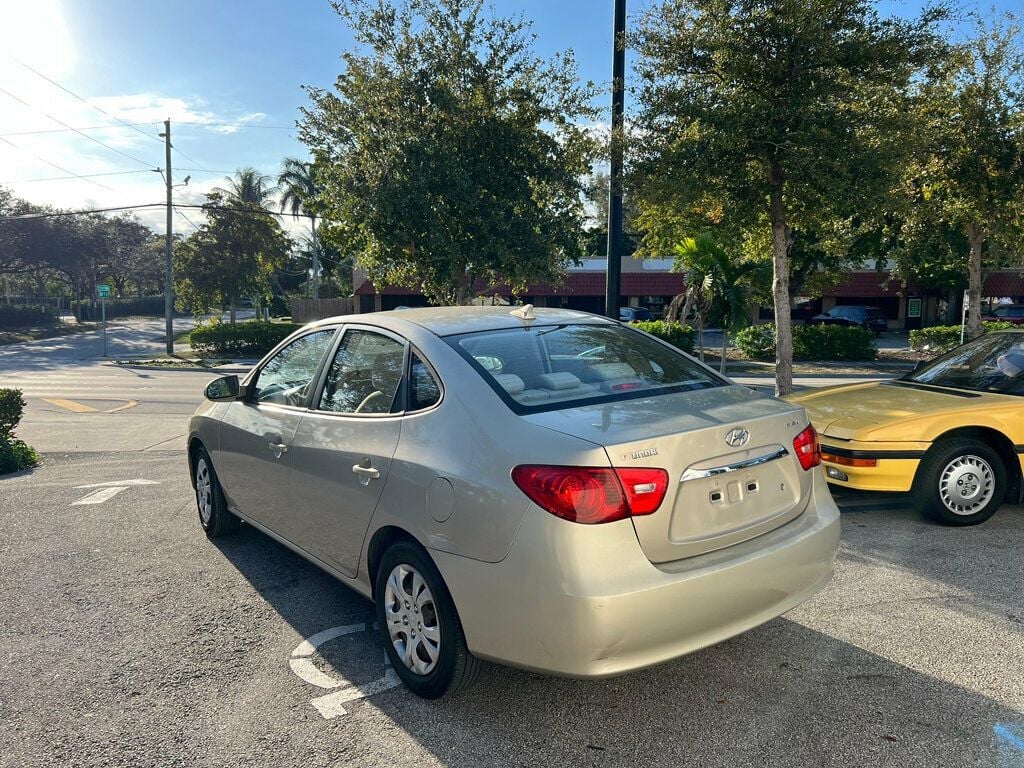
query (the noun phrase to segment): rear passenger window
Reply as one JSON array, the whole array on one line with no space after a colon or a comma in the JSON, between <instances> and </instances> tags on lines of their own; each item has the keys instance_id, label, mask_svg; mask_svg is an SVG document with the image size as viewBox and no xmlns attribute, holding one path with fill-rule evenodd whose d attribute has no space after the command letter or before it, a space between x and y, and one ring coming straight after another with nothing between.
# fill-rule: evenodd
<instances>
[{"instance_id":1,"label":"rear passenger window","mask_svg":"<svg viewBox=\"0 0 1024 768\"><path fill-rule=\"evenodd\" d=\"M359 329L346 331L330 368L321 399L320 410L346 414L385 414L393 412L403 376L405 345L383 334Z\"/></svg>"},{"instance_id":2,"label":"rear passenger window","mask_svg":"<svg viewBox=\"0 0 1024 768\"><path fill-rule=\"evenodd\" d=\"M431 368L421 359L417 353L413 352L411 356L410 373L410 411L416 411L428 408L436 404L441 399L441 388Z\"/></svg>"}]
</instances>

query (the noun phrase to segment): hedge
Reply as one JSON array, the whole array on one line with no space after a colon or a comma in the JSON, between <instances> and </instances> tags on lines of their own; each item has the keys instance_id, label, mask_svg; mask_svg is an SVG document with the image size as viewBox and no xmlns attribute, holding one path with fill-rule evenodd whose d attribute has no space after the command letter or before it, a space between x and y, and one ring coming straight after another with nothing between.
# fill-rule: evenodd
<instances>
[{"instance_id":1,"label":"hedge","mask_svg":"<svg viewBox=\"0 0 1024 768\"><path fill-rule=\"evenodd\" d=\"M20 390L12 389L0 389L0 475L9 473L35 466L39 460L38 454L29 446L14 436L13 431L21 420L25 404Z\"/></svg>"},{"instance_id":2,"label":"hedge","mask_svg":"<svg viewBox=\"0 0 1024 768\"><path fill-rule=\"evenodd\" d=\"M51 325L57 320L56 311L53 306L39 305L0 305L0 328L12 328Z\"/></svg>"},{"instance_id":3,"label":"hedge","mask_svg":"<svg viewBox=\"0 0 1024 768\"><path fill-rule=\"evenodd\" d=\"M285 338L303 326L293 323L276 323L252 320L233 324L216 321L196 327L190 334L192 349L202 354L227 354L261 356L265 354Z\"/></svg>"},{"instance_id":4,"label":"hedge","mask_svg":"<svg viewBox=\"0 0 1024 768\"><path fill-rule=\"evenodd\" d=\"M909 340L911 348L922 354L936 355L944 353L961 344L961 325L952 325L950 326L937 326L911 331L909 335ZM1015 327L1012 323L1004 322L984 322L985 332L1011 329Z\"/></svg>"},{"instance_id":5,"label":"hedge","mask_svg":"<svg viewBox=\"0 0 1024 768\"><path fill-rule=\"evenodd\" d=\"M165 299L163 295L128 299L107 299L106 304L106 317L110 319L123 317L144 316L163 316L165 311ZM103 314L100 300L92 301L72 301L72 312L79 321L99 321Z\"/></svg>"},{"instance_id":6,"label":"hedge","mask_svg":"<svg viewBox=\"0 0 1024 768\"><path fill-rule=\"evenodd\" d=\"M837 325L798 325L793 327L794 360L859 361L875 360L877 354L873 333L863 328ZM773 360L776 354L775 325L769 323L749 327L738 332L733 339L746 358L758 360Z\"/></svg>"},{"instance_id":7,"label":"hedge","mask_svg":"<svg viewBox=\"0 0 1024 768\"><path fill-rule=\"evenodd\" d=\"M646 321L636 321L630 324L634 327L657 337L688 353L692 354L694 349L695 333L691 326L678 323L672 323L661 320L648 320Z\"/></svg>"}]
</instances>

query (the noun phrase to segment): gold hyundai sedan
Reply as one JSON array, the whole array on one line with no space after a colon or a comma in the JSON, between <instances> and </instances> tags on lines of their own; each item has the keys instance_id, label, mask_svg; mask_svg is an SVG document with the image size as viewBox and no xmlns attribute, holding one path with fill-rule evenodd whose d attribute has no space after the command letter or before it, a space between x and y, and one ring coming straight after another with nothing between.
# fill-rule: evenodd
<instances>
[{"instance_id":1,"label":"gold hyundai sedan","mask_svg":"<svg viewBox=\"0 0 1024 768\"><path fill-rule=\"evenodd\" d=\"M557 675L595 677L618 674L669 660L750 629L800 604L826 584L832 575L839 537L839 517L822 474L817 437L802 408L738 387L675 348L631 327L587 313L527 308L435 308L334 318L307 326L279 345L241 383L235 376L215 380L190 424L188 454L201 525L210 537L227 533L242 519L291 548L375 603L382 637L396 674L418 695L436 698L470 683L484 659Z\"/></svg>"}]
</instances>

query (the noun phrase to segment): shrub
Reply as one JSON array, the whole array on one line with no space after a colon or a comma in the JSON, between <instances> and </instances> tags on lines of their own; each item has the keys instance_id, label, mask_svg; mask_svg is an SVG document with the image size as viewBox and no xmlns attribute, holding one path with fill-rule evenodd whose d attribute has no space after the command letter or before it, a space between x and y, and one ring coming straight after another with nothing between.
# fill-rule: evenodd
<instances>
[{"instance_id":1,"label":"shrub","mask_svg":"<svg viewBox=\"0 0 1024 768\"><path fill-rule=\"evenodd\" d=\"M13 436L13 431L21 419L25 403L20 390L12 389L0 389L0 475L35 466L39 460L38 454L29 446Z\"/></svg>"},{"instance_id":2,"label":"shrub","mask_svg":"<svg viewBox=\"0 0 1024 768\"><path fill-rule=\"evenodd\" d=\"M165 299L163 295L128 299L108 299L106 303L106 315L107 319L136 316L163 316L165 309ZM72 301L72 309L73 313L79 321L99 321L103 314L101 305L99 301Z\"/></svg>"},{"instance_id":3,"label":"shrub","mask_svg":"<svg viewBox=\"0 0 1024 768\"><path fill-rule=\"evenodd\" d=\"M961 331L961 325L953 325L949 326L937 326L911 331L909 335L910 346L916 351L923 354L934 355L942 354L960 345ZM985 322L984 326L985 332L1004 330L1015 328L1012 323L1001 322Z\"/></svg>"},{"instance_id":4,"label":"shrub","mask_svg":"<svg viewBox=\"0 0 1024 768\"><path fill-rule=\"evenodd\" d=\"M858 361L874 360L877 355L873 333L863 328L833 325L798 325L793 327L794 360ZM776 348L774 324L763 324L744 329L736 334L735 341L741 352L750 359L765 360L774 359Z\"/></svg>"},{"instance_id":5,"label":"shrub","mask_svg":"<svg viewBox=\"0 0 1024 768\"><path fill-rule=\"evenodd\" d=\"M655 336L669 343L687 353L693 353L695 334L692 326L658 320L645 320L632 323L633 327Z\"/></svg>"},{"instance_id":6,"label":"shrub","mask_svg":"<svg viewBox=\"0 0 1024 768\"><path fill-rule=\"evenodd\" d=\"M9 328L50 325L56 321L56 312L53 306L35 305L0 305L0 328Z\"/></svg>"},{"instance_id":7,"label":"shrub","mask_svg":"<svg viewBox=\"0 0 1024 768\"><path fill-rule=\"evenodd\" d=\"M232 324L215 321L197 327L190 333L191 345L194 350L203 354L228 354L262 356L301 326L293 323L274 323L256 320Z\"/></svg>"}]
</instances>

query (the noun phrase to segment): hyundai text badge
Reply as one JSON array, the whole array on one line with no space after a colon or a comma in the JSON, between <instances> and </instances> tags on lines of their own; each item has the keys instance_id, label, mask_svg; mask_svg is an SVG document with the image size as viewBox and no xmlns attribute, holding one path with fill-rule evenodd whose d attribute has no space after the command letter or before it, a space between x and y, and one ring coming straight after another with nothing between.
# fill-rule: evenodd
<instances>
[{"instance_id":1,"label":"hyundai text badge","mask_svg":"<svg viewBox=\"0 0 1024 768\"><path fill-rule=\"evenodd\" d=\"M735 428L726 435L725 440L729 446L737 448L745 445L748 441L750 436L749 431L744 428Z\"/></svg>"}]
</instances>

